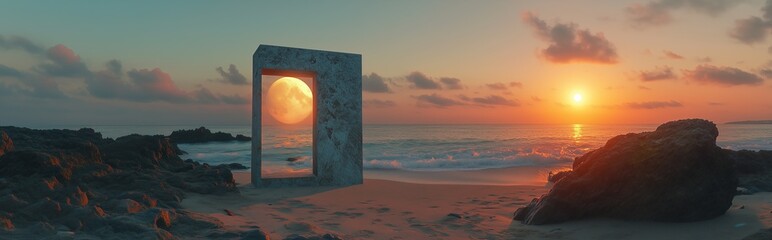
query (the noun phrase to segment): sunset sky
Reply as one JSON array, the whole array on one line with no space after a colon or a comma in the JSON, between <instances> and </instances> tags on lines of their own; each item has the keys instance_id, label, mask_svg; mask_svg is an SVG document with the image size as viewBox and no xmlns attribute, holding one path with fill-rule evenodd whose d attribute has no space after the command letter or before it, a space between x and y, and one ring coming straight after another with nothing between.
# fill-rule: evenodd
<instances>
[{"instance_id":1,"label":"sunset sky","mask_svg":"<svg viewBox=\"0 0 772 240\"><path fill-rule=\"evenodd\" d=\"M755 0L505 1L432 1L60 1L13 1L4 3L0 15L0 125L37 126L55 124L89 125L156 124L248 124L251 119L251 56L259 44L267 44L363 54L364 120L366 124L457 123L518 123L541 124L560 123L615 124L656 123L694 116L720 122L772 118L772 1ZM575 94L581 94L583 101L573 102Z\"/></svg>"}]
</instances>

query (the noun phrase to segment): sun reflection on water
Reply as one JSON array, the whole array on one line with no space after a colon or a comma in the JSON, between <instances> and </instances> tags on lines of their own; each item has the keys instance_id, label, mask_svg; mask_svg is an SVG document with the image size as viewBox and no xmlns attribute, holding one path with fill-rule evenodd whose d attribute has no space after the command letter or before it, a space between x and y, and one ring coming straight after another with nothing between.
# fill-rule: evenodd
<instances>
[{"instance_id":1,"label":"sun reflection on water","mask_svg":"<svg viewBox=\"0 0 772 240\"><path fill-rule=\"evenodd\" d=\"M573 134L572 138L575 142L579 142L579 141L582 137L582 124L573 124Z\"/></svg>"}]
</instances>

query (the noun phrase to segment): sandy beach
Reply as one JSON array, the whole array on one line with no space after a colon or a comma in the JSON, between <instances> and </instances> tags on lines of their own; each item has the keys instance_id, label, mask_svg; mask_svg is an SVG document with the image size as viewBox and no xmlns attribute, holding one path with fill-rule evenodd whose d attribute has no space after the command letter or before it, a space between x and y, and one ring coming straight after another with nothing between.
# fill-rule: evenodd
<instances>
[{"instance_id":1,"label":"sandy beach","mask_svg":"<svg viewBox=\"0 0 772 240\"><path fill-rule=\"evenodd\" d=\"M249 230L257 227L270 234L272 238L281 239L291 234L312 235L332 233L347 239L741 239L762 229L772 227L772 193L760 193L736 196L732 206L725 215L711 220L685 223L638 222L606 219L593 219L541 226L525 225L512 220L512 211L550 190L547 184L517 185L479 185L411 183L369 178L384 173L366 174L365 184L346 187L305 187L256 189L249 184L249 172L235 172L235 177L241 193L222 196L191 194L181 204L188 210L203 213L216 218L235 230ZM464 171L463 176L490 175L489 170ZM414 173L391 172L387 174L404 174L408 177L416 177ZM226 208L233 216L226 214Z\"/></svg>"}]
</instances>

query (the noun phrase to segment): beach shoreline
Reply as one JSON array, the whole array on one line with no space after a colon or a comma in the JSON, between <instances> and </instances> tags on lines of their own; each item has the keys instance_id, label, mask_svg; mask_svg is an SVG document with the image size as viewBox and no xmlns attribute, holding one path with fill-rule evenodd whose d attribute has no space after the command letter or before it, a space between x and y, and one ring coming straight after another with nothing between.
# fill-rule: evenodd
<instances>
[{"instance_id":1,"label":"beach shoreline","mask_svg":"<svg viewBox=\"0 0 772 240\"><path fill-rule=\"evenodd\" d=\"M590 219L550 225L525 225L511 219L513 211L550 190L548 185L515 185L511 186L413 183L376 179L366 177L364 184L344 187L311 187L255 188L250 185L250 172L234 172L240 193L221 196L196 194L191 194L180 203L187 210L202 213L218 219L233 230L250 230L258 228L275 238L283 238L293 234L308 236L331 233L346 239L590 239L741 239L760 230L772 227L772 193L764 192L751 195L739 195L734 198L733 206L722 216L710 220L684 223L676 223ZM226 208L233 216L226 214Z\"/></svg>"},{"instance_id":2,"label":"beach shoreline","mask_svg":"<svg viewBox=\"0 0 772 240\"><path fill-rule=\"evenodd\" d=\"M431 171L424 171L401 169L363 169L364 178L368 179L423 184L475 185L506 186L516 186L520 185L537 186L544 186L548 184L547 178L550 172L557 173L557 172L571 169L570 163L565 165L545 166L520 166L496 168ZM235 178L239 178L245 174L250 175L250 169L232 170ZM286 177L303 176L302 173L285 175ZM249 178L244 181L248 182Z\"/></svg>"}]
</instances>

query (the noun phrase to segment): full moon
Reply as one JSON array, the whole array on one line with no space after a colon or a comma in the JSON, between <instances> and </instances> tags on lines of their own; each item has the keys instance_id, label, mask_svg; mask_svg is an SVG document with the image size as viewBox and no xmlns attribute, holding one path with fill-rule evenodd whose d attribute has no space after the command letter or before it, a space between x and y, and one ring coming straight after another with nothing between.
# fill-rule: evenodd
<instances>
[{"instance_id":1,"label":"full moon","mask_svg":"<svg viewBox=\"0 0 772 240\"><path fill-rule=\"evenodd\" d=\"M301 122L311 114L313 107L313 95L308 85L299 79L292 77L282 77L272 83L268 90L266 101L270 115L279 122L286 124L293 124Z\"/></svg>"}]
</instances>

